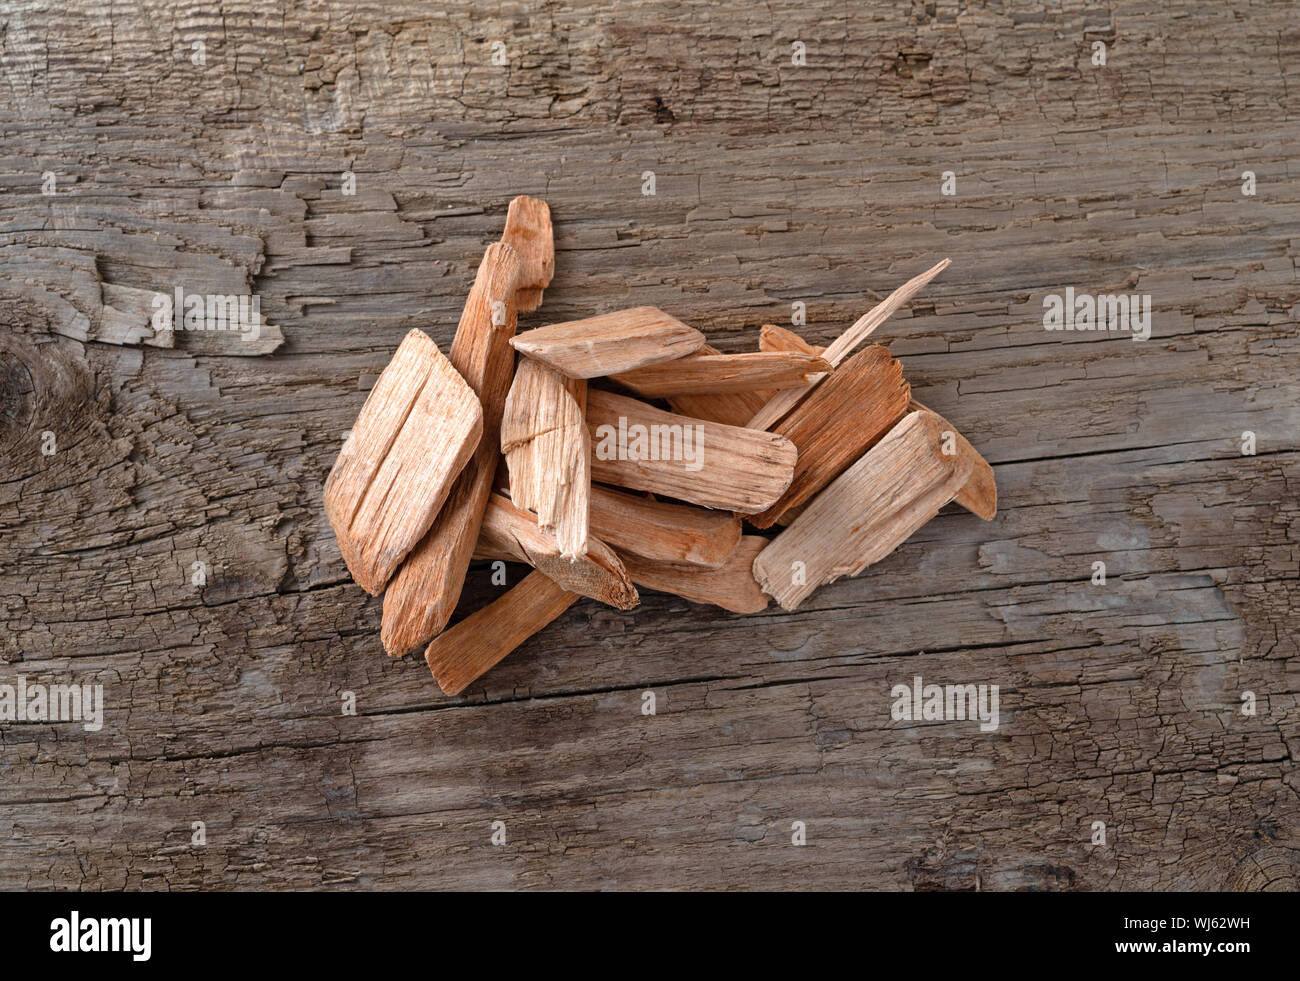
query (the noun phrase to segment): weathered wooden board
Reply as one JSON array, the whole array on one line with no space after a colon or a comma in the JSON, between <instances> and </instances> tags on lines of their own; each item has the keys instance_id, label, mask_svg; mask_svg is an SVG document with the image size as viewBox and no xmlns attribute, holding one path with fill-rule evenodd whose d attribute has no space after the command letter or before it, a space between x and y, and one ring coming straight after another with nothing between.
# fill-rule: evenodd
<instances>
[{"instance_id":1,"label":"weathered wooden board","mask_svg":"<svg viewBox=\"0 0 1300 981\"><path fill-rule=\"evenodd\" d=\"M1300 33L1286 4L1073 4L708 4L562 6L327 2L285 11L232 0L220 6L29 3L0 13L0 601L0 681L102 683L104 725L0 723L0 887L109 888L1294 888L1300 879L1297 648L1300 198L1293 147L1300 96ZM946 255L953 265L872 336L900 358L917 399L949 419L996 468L1000 511L991 525L952 506L880 565L821 590L797 611L738 616L650 592L628 613L584 600L456 699L442 697L419 654L390 663L379 645L380 602L351 583L321 509L322 484L371 383L411 327L448 346L477 263L516 193L544 197L556 221L556 278L520 328L652 304L701 329L719 351L756 350L760 325L807 311L800 335L823 346L889 291ZM1066 289L1151 295L1152 337L1043 330L1043 297ZM924 681L999 685L1000 725L891 719L892 687ZM154 331L152 295L186 293L260 297L262 333ZM460 614L501 594L486 563L474 564Z\"/></svg>"}]
</instances>

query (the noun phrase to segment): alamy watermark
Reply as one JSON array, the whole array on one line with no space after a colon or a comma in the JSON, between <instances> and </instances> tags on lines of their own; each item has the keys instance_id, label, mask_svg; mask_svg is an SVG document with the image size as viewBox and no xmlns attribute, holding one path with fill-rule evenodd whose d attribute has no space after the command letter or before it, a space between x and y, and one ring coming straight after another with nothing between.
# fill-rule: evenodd
<instances>
[{"instance_id":1,"label":"alamy watermark","mask_svg":"<svg viewBox=\"0 0 1300 981\"><path fill-rule=\"evenodd\" d=\"M156 333L175 330L196 331L229 331L244 334L248 340L257 340L265 322L260 313L260 297L255 294L208 294L186 293L183 287L178 285L171 294L155 293L152 300L153 314L151 324Z\"/></svg>"},{"instance_id":2,"label":"alamy watermark","mask_svg":"<svg viewBox=\"0 0 1300 981\"><path fill-rule=\"evenodd\" d=\"M996 731L999 726L999 686L983 684L924 684L922 676L914 676L912 685L896 684L891 688L891 718L896 721L947 721L978 720L980 732Z\"/></svg>"},{"instance_id":3,"label":"alamy watermark","mask_svg":"<svg viewBox=\"0 0 1300 981\"><path fill-rule=\"evenodd\" d=\"M1064 294L1049 294L1043 298L1043 325L1046 330L1089 331L1131 331L1133 341L1147 341L1151 334L1151 297L1147 294L1121 295L1076 293L1073 287L1067 287Z\"/></svg>"},{"instance_id":4,"label":"alamy watermark","mask_svg":"<svg viewBox=\"0 0 1300 981\"><path fill-rule=\"evenodd\" d=\"M39 723L81 722L86 732L98 732L103 726L103 686L99 684L28 684L25 675L18 675L16 684L0 684L0 722Z\"/></svg>"},{"instance_id":5,"label":"alamy watermark","mask_svg":"<svg viewBox=\"0 0 1300 981\"><path fill-rule=\"evenodd\" d=\"M620 415L617 426L603 423L594 430L597 442L593 449L597 459L604 461L684 461L686 471L696 472L703 468L704 427L700 425L628 423L627 418Z\"/></svg>"}]
</instances>

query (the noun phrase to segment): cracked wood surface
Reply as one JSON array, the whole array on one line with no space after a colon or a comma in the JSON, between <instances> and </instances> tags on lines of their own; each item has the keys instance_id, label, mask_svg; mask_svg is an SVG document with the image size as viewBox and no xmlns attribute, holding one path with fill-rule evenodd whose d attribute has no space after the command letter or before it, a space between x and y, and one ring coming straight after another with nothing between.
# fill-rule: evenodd
<instances>
[{"instance_id":1,"label":"cracked wood surface","mask_svg":"<svg viewBox=\"0 0 1300 981\"><path fill-rule=\"evenodd\" d=\"M115 888L1295 888L1297 881L1297 474L1300 199L1293 152L1300 83L1300 33L1286 4L1050 4L773 4L549 5L308 4L272 13L243 0L212 7L12 4L0 12L0 457L0 679L104 684L105 725L0 724L0 888ZM446 350L479 259L522 192L546 199L556 222L555 280L520 330L637 305L655 305L703 331L718 351L756 350L761 323L789 324L792 302L807 304L806 340L824 346L892 289L947 255L953 265L872 336L899 357L916 398L951 420L996 469L1001 509L991 525L951 505L881 564L820 590L795 613L730 614L650 591L627 613L584 599L458 698L441 697L420 655L390 662L379 645L380 602L350 582L321 507L322 484L368 390L409 328L423 329ZM252 348L239 335L151 330L149 298L179 285L192 293L257 294L273 335ZM1153 336L1047 333L1041 298L1065 289L1151 294ZM999 684L1001 726L890 720L891 686L925 682ZM501 595L485 563L473 564L458 616ZM808 846L791 845L793 821L806 821ZM506 846L489 844L494 820L507 822ZM1092 42L1108 45L1107 66L1090 64ZM956 173L957 195L939 194L943 171ZM1257 174L1258 194L1242 196L1242 171Z\"/></svg>"}]
</instances>

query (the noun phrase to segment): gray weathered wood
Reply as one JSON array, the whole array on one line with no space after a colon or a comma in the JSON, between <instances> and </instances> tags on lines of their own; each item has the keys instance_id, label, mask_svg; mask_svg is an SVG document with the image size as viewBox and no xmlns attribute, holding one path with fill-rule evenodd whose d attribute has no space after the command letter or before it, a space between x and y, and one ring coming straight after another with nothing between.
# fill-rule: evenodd
<instances>
[{"instance_id":1,"label":"gray weathered wood","mask_svg":"<svg viewBox=\"0 0 1300 981\"><path fill-rule=\"evenodd\" d=\"M212 7L91 3L10 7L0 14L0 460L0 678L104 684L105 725L0 724L0 888L108 888L1294 888L1300 880L1297 641L1300 191L1294 177L1300 38L1287 5L1110 4L1108 16L1078 5L838 4L501 5L331 2L282 11L240 0ZM952 506L866 575L822 589L796 612L736 616L650 592L628 613L583 600L457 699L441 697L420 655L390 663L379 645L380 602L350 582L321 508L322 484L370 385L408 329L422 328L446 350L479 259L518 193L544 197L556 219L556 278L520 328L650 304L700 328L722 352L755 350L761 323L790 324L792 303L807 304L802 336L822 346L908 277L949 255L953 265L872 336L900 358L917 399L948 418L996 468L1001 511L991 525ZM149 300L178 286L197 293L255 293L284 343L214 333L155 336ZM1042 297L1065 289L1151 294L1153 337L1044 332ZM925 681L999 684L1002 726L891 720L891 686ZM468 613L501 592L476 562L460 608ZM507 822L506 846L489 844L493 820ZM791 845L792 822L806 821L808 846ZM1256 433L1257 455L1241 455L1242 431Z\"/></svg>"}]
</instances>

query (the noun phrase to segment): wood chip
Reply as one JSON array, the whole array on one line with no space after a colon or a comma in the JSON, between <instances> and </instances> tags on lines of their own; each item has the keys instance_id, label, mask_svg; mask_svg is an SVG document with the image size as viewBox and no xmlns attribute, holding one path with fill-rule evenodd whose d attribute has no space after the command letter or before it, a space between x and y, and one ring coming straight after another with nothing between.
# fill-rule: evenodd
<instances>
[{"instance_id":1,"label":"wood chip","mask_svg":"<svg viewBox=\"0 0 1300 981\"><path fill-rule=\"evenodd\" d=\"M799 352L812 355L822 356L825 349L811 344L794 332L780 326L768 324L761 327L759 346L761 351L788 352Z\"/></svg>"},{"instance_id":2,"label":"wood chip","mask_svg":"<svg viewBox=\"0 0 1300 981\"><path fill-rule=\"evenodd\" d=\"M587 552L591 449L584 414L586 381L568 379L547 366L526 357L519 364L505 404L500 433L501 447L508 466L510 491L514 503L535 513L541 530L555 536L565 557L573 561Z\"/></svg>"},{"instance_id":3,"label":"wood chip","mask_svg":"<svg viewBox=\"0 0 1300 981\"><path fill-rule=\"evenodd\" d=\"M564 590L541 572L532 572L496 600L472 614L435 638L426 649L425 658L435 680L446 695L457 695L532 636L551 623L580 598L578 594Z\"/></svg>"},{"instance_id":4,"label":"wood chip","mask_svg":"<svg viewBox=\"0 0 1300 981\"><path fill-rule=\"evenodd\" d=\"M687 394L712 394L785 389L805 385L810 375L830 372L832 366L820 356L799 352L752 352L736 354L696 353L677 359L610 376L613 380L643 397L663 397Z\"/></svg>"},{"instance_id":5,"label":"wood chip","mask_svg":"<svg viewBox=\"0 0 1300 981\"><path fill-rule=\"evenodd\" d=\"M592 435L592 479L597 481L666 496L707 507L754 514L771 506L784 492L793 478L796 449L784 436L709 422L665 412L637 400L602 391L590 391L588 398L587 423Z\"/></svg>"},{"instance_id":6,"label":"wood chip","mask_svg":"<svg viewBox=\"0 0 1300 981\"><path fill-rule=\"evenodd\" d=\"M484 419L478 399L437 345L420 330L409 331L367 398L324 488L324 506L344 559L355 581L373 595L378 593L431 526L459 474L479 444Z\"/></svg>"},{"instance_id":7,"label":"wood chip","mask_svg":"<svg viewBox=\"0 0 1300 981\"><path fill-rule=\"evenodd\" d=\"M499 431L501 415L512 376L514 356L508 342L516 328L517 319L514 296L521 264L512 246L495 242L485 252L451 347L450 360L476 393L483 408L483 436L475 453L457 481L432 527L395 575L385 596L381 629L382 644L391 657L404 655L432 638L446 625L458 602L499 458Z\"/></svg>"},{"instance_id":8,"label":"wood chip","mask_svg":"<svg viewBox=\"0 0 1300 981\"><path fill-rule=\"evenodd\" d=\"M950 264L949 258L944 260L905 283L851 326L825 349L823 356L833 365L839 365L882 323ZM769 429L783 417L826 376L822 376L803 387L784 390L770 400L748 424L750 428Z\"/></svg>"},{"instance_id":9,"label":"wood chip","mask_svg":"<svg viewBox=\"0 0 1300 981\"><path fill-rule=\"evenodd\" d=\"M760 612L768 606L769 600L754 577L753 568L755 560L769 543L762 536L743 536L737 547L722 566L716 569L694 569L648 561L629 554L621 554L632 581L643 587L673 594L695 602L715 605L734 613L744 614Z\"/></svg>"},{"instance_id":10,"label":"wood chip","mask_svg":"<svg viewBox=\"0 0 1300 981\"><path fill-rule=\"evenodd\" d=\"M710 568L719 568L734 551L740 540L742 529L741 519L731 513L666 502L598 485L591 487L591 530L610 546L645 560L664 564Z\"/></svg>"},{"instance_id":11,"label":"wood chip","mask_svg":"<svg viewBox=\"0 0 1300 981\"><path fill-rule=\"evenodd\" d=\"M585 552L574 560L564 557L554 537L540 529L535 516L515 505L503 495L493 493L489 500L474 553L475 558L524 562L548 576L563 588L620 609L631 609L639 603L638 594L623 564L611 548L598 538L590 537Z\"/></svg>"},{"instance_id":12,"label":"wood chip","mask_svg":"<svg viewBox=\"0 0 1300 981\"><path fill-rule=\"evenodd\" d=\"M771 395L763 392L735 392L729 393L672 396L668 400L673 412L694 418L742 427L766 404ZM699 353L717 355L722 353L708 345L699 348Z\"/></svg>"},{"instance_id":13,"label":"wood chip","mask_svg":"<svg viewBox=\"0 0 1300 981\"><path fill-rule=\"evenodd\" d=\"M654 307L645 306L616 311L587 319L549 325L525 332L511 342L517 350L555 369L568 377L584 379L629 371L648 365L679 358L699 349L706 342L703 334Z\"/></svg>"},{"instance_id":14,"label":"wood chip","mask_svg":"<svg viewBox=\"0 0 1300 981\"><path fill-rule=\"evenodd\" d=\"M798 451L793 483L771 508L749 519L758 528L768 528L777 521L786 509L803 505L853 463L897 424L908 410L910 387L903 378L901 364L882 346L871 344L844 362L830 378L816 388L771 430L792 440Z\"/></svg>"},{"instance_id":15,"label":"wood chip","mask_svg":"<svg viewBox=\"0 0 1300 981\"><path fill-rule=\"evenodd\" d=\"M961 453L944 453L944 422L932 412L922 411L910 413L857 462L807 505L802 513L765 548L754 563L753 572L762 589L788 610L793 610L817 588L845 575L856 576L868 565L885 557L953 499L971 473L972 461Z\"/></svg>"},{"instance_id":16,"label":"wood chip","mask_svg":"<svg viewBox=\"0 0 1300 981\"><path fill-rule=\"evenodd\" d=\"M991 520L995 517L997 508L997 490L992 467L956 429L943 417L939 416L946 428L954 433L960 453L972 461L972 473L954 499L955 503L985 520ZM909 405L912 410L931 411L912 398Z\"/></svg>"},{"instance_id":17,"label":"wood chip","mask_svg":"<svg viewBox=\"0 0 1300 981\"><path fill-rule=\"evenodd\" d=\"M519 257L521 266L516 288L515 301L519 313L530 313L541 305L544 290L548 287L553 276L555 257L552 223L549 206L543 201L527 196L519 196L510 201L502 241L511 246Z\"/></svg>"}]
</instances>

